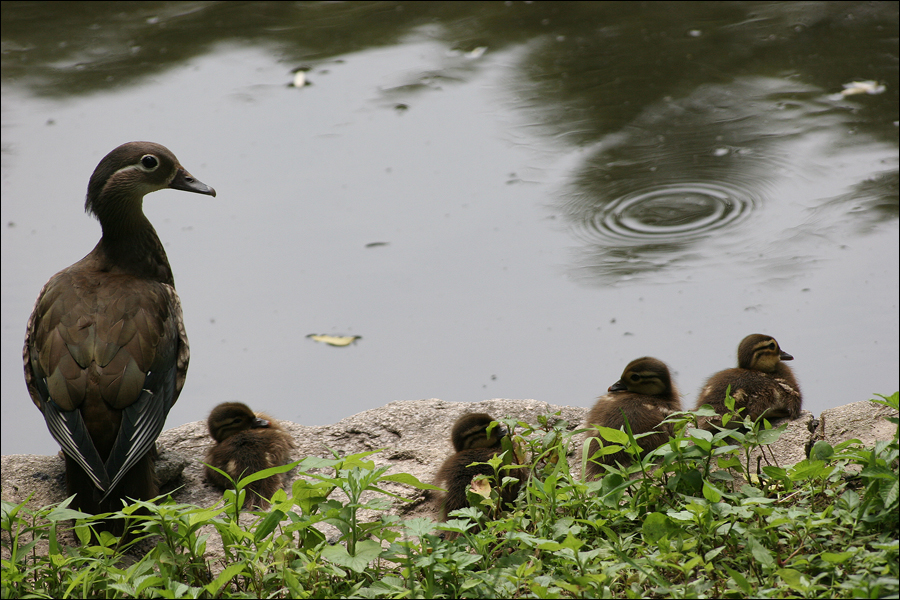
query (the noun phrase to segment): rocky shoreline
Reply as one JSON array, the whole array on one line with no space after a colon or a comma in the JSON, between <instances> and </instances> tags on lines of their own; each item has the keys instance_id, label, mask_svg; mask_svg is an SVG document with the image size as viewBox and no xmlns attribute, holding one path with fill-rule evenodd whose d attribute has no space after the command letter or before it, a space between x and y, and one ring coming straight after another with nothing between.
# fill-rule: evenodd
<instances>
[{"instance_id":1,"label":"rocky shoreline","mask_svg":"<svg viewBox=\"0 0 900 600\"><path fill-rule=\"evenodd\" d=\"M292 434L297 445L293 460L313 455L331 458L329 448L342 455L384 449L370 458L378 465L392 464L392 472L407 472L426 482L430 481L442 462L451 452L448 430L457 417L466 412L486 412L497 418L509 416L533 424L539 415L559 413L572 430L581 427L588 409L583 407L559 406L533 400L495 399L469 403L456 403L433 399L411 401L399 401L354 415L331 425L313 427L285 421L281 424ZM893 438L893 426L883 418L893 412L886 407L863 401L825 410L818 418L804 410L800 418L789 423L786 431L771 448L779 465L788 466L805 458L805 445L811 440L823 439L834 445L844 440L857 438L867 445ZM158 472L164 490L178 489L172 494L176 501L206 506L214 505L222 493L204 483L202 461L211 443L204 420L166 430L159 437L160 458ZM2 499L19 504L32 494L31 505L38 506L60 502L65 498L64 463L62 456L54 455L2 455ZM410 498L414 491L404 485L391 490ZM417 505L422 504L423 494L417 493Z\"/></svg>"},{"instance_id":2,"label":"rocky shoreline","mask_svg":"<svg viewBox=\"0 0 900 600\"><path fill-rule=\"evenodd\" d=\"M292 457L294 461L309 456L332 457L330 449L341 455L380 450L369 457L377 466L391 464L391 473L409 473L424 482L431 483L441 463L451 452L449 429L457 417L466 412L487 412L496 418L513 417L524 422L535 423L540 415L557 413L569 423L570 430L581 428L588 409L583 407L559 406L533 400L495 399L469 403L448 402L437 399L399 401L354 415L331 425L311 427L286 421L280 423L293 437L297 446ZM898 414L885 406L863 401L825 410L817 417L805 410L798 419L788 422L788 427L777 442L769 447L778 465L786 467L805 459L805 448L809 442L821 439L833 445L855 437L866 445L873 445L875 441L892 439L895 427L883 417ZM221 500L221 491L204 482L202 461L211 443L204 420L165 430L158 439L160 454L157 469L163 492L169 492L177 502L211 507ZM32 495L29 505L34 508L60 502L66 498L64 460L58 455L2 455L2 500L18 504ZM430 495L403 485L388 482L384 488L411 501L394 500L391 512L406 517L418 516L437 518L436 504ZM576 454L573 450L570 460L577 473Z\"/></svg>"}]
</instances>

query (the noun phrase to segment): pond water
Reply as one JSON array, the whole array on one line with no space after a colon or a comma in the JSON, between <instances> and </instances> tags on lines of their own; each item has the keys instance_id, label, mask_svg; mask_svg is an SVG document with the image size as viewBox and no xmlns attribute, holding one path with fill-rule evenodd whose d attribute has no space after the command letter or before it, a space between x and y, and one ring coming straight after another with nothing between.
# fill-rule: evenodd
<instances>
[{"instance_id":1,"label":"pond water","mask_svg":"<svg viewBox=\"0 0 900 600\"><path fill-rule=\"evenodd\" d=\"M216 199L167 190L146 197L145 211L161 236L174 271L191 345L191 371L166 427L204 418L218 402L238 400L283 419L322 425L395 400L527 398L588 407L636 356L653 355L669 364L688 407L707 376L734 363L737 344L747 333L771 333L789 353L812 412L898 390L898 3L216 3L19 3L2 4L2 453L52 453L58 449L25 391L20 357L26 322L43 282L93 249L101 230L81 209L88 178L103 155L124 141L151 140L168 146L191 173L218 191ZM314 342L308 334L356 335L362 338L343 348ZM308 86L290 86L300 66ZM872 80L867 93L843 85Z\"/></svg>"}]
</instances>

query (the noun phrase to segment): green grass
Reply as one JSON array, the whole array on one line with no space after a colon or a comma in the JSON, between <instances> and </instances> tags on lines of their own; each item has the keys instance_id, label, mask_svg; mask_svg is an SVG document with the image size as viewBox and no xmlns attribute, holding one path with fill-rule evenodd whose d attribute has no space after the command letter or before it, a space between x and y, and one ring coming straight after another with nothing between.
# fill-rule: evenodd
<instances>
[{"instance_id":1,"label":"green grass","mask_svg":"<svg viewBox=\"0 0 900 600\"><path fill-rule=\"evenodd\" d=\"M458 597L799 597L862 598L898 596L898 437L866 447L853 439L833 447L819 440L810 450L810 458L790 467L751 465L750 451L773 443L784 428L766 429L758 423L713 434L693 427L704 411L673 414L676 437L626 470L613 468L599 481L584 482L565 460L571 447L584 465L587 458L581 430L571 433L550 414L535 425L504 421L515 435L507 453L493 462L498 479L509 484L510 462L526 463L532 473L513 507L502 507L496 485L476 487L469 495L475 506L455 512L445 525L419 518L404 521L387 512L392 494L382 489L384 481L397 482L421 489L430 488L409 474L393 474L367 460L372 453L326 459L313 457L256 476L296 467L305 476L274 496L271 510L257 513L248 527L238 523L245 479L214 508L175 504L172 499L131 504L112 516L129 519L155 546L140 559L121 560L128 547L106 533L93 542L89 531L93 518L67 508L69 501L32 511L23 503L2 505L2 597L91 598L142 597L267 597L453 598ZM631 431L602 431L606 452L637 449ZM210 524L225 543L225 562L210 565L205 555L209 528ZM72 521L82 547L62 547L57 534ZM340 536L329 543L321 530L323 522L335 526ZM379 520L361 522L361 509L380 511ZM898 408L898 393L872 401ZM47 540L49 553L37 554L34 540ZM453 541L439 537L440 529L460 534Z\"/></svg>"}]
</instances>

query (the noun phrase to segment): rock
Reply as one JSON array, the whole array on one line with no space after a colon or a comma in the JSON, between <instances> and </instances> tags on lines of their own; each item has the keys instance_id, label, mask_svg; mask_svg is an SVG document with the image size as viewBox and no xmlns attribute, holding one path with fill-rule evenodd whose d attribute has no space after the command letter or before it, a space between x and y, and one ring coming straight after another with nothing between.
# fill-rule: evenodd
<instances>
[{"instance_id":1,"label":"rock","mask_svg":"<svg viewBox=\"0 0 900 600\"><path fill-rule=\"evenodd\" d=\"M874 446L875 442L881 440L891 440L897 430L896 426L884 418L889 416L898 417L897 412L886 406L866 401L862 401L822 411L819 421L823 439L833 446L850 439L859 439L865 447Z\"/></svg>"}]
</instances>

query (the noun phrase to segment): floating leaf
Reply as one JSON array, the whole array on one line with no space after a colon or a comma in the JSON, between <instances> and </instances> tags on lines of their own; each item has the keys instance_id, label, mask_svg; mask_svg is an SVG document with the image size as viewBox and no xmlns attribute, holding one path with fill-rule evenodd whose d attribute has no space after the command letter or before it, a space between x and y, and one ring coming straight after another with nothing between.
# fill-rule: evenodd
<instances>
[{"instance_id":1,"label":"floating leaf","mask_svg":"<svg viewBox=\"0 0 900 600\"><path fill-rule=\"evenodd\" d=\"M310 66L305 65L292 69L293 77L292 83L288 85L298 88L301 88L310 83L306 79L305 73L310 70Z\"/></svg>"},{"instance_id":2,"label":"floating leaf","mask_svg":"<svg viewBox=\"0 0 900 600\"><path fill-rule=\"evenodd\" d=\"M872 95L883 93L887 88L883 85L880 84L876 81L869 80L865 81L854 81L843 85L844 89L839 93L843 96L855 95L864 93Z\"/></svg>"},{"instance_id":3,"label":"floating leaf","mask_svg":"<svg viewBox=\"0 0 900 600\"><path fill-rule=\"evenodd\" d=\"M318 342L340 347L347 346L359 339L361 339L361 336L336 336L325 334L308 334L306 337Z\"/></svg>"}]
</instances>

